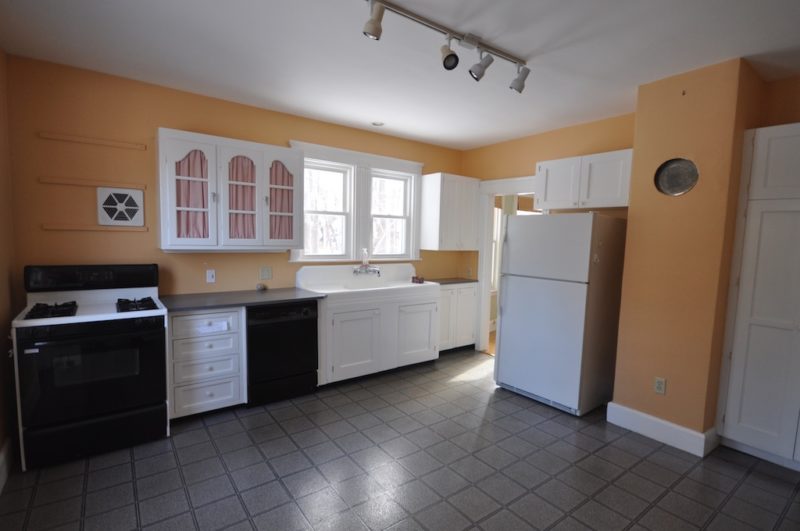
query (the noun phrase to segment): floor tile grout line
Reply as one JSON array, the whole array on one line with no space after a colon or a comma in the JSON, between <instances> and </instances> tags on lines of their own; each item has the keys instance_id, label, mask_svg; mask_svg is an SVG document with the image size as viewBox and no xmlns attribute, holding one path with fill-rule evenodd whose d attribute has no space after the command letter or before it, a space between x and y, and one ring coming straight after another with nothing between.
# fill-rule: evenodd
<instances>
[{"instance_id":1,"label":"floor tile grout line","mask_svg":"<svg viewBox=\"0 0 800 531\"><path fill-rule=\"evenodd\" d=\"M777 520L773 527L773 531L778 531L786 519L786 517L791 508L794 501L800 492L800 481L795 481L795 485L792 493L787 500L787 502L779 515Z\"/></svg>"}]
</instances>

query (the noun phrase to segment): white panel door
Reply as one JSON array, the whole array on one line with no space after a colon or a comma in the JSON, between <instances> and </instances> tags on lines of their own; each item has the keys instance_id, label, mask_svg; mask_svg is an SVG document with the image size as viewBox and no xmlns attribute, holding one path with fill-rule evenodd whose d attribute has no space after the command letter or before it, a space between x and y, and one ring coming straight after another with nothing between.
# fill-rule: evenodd
<instances>
[{"instance_id":1,"label":"white panel door","mask_svg":"<svg viewBox=\"0 0 800 531\"><path fill-rule=\"evenodd\" d=\"M398 341L397 366L401 366L436 359L438 355L436 344L438 329L438 317L436 309L436 303L426 303L423 304L400 305L398 311Z\"/></svg>"},{"instance_id":2,"label":"white panel door","mask_svg":"<svg viewBox=\"0 0 800 531\"><path fill-rule=\"evenodd\" d=\"M580 193L580 208L600 207L623 207L628 205L629 190L631 170L632 149L597 154L582 157L581 164Z\"/></svg>"},{"instance_id":3,"label":"white panel door","mask_svg":"<svg viewBox=\"0 0 800 531\"><path fill-rule=\"evenodd\" d=\"M453 348L455 341L455 319L457 288L448 287L442 286L440 290L439 319L439 350L443 350Z\"/></svg>"},{"instance_id":4,"label":"white panel door","mask_svg":"<svg viewBox=\"0 0 800 531\"><path fill-rule=\"evenodd\" d=\"M579 204L579 186L581 162L581 157L574 157L565 159L543 162L537 165L534 194L537 209L564 209L577 208Z\"/></svg>"},{"instance_id":5,"label":"white panel door","mask_svg":"<svg viewBox=\"0 0 800 531\"><path fill-rule=\"evenodd\" d=\"M755 133L752 172L749 199L781 199L800 198L800 124L785 125L758 129Z\"/></svg>"},{"instance_id":6,"label":"white panel door","mask_svg":"<svg viewBox=\"0 0 800 531\"><path fill-rule=\"evenodd\" d=\"M749 202L733 347L728 400L723 429L725 436L765 451L789 458L794 457L800 406L800 307L800 200L771 200Z\"/></svg>"},{"instance_id":7,"label":"white panel door","mask_svg":"<svg viewBox=\"0 0 800 531\"><path fill-rule=\"evenodd\" d=\"M501 279L497 353L497 381L576 410L578 406L587 285L583 284L507 276Z\"/></svg>"},{"instance_id":8,"label":"white panel door","mask_svg":"<svg viewBox=\"0 0 800 531\"><path fill-rule=\"evenodd\" d=\"M588 213L541 216L508 216L501 266L501 272L524 276L584 282L588 281L592 232L593 214Z\"/></svg>"},{"instance_id":9,"label":"white panel door","mask_svg":"<svg viewBox=\"0 0 800 531\"><path fill-rule=\"evenodd\" d=\"M337 312L333 314L331 331L333 360L332 375L331 381L336 381L361 376L382 370L379 350L381 333L380 327L381 319L381 312L378 308L361 311Z\"/></svg>"},{"instance_id":10,"label":"white panel door","mask_svg":"<svg viewBox=\"0 0 800 531\"><path fill-rule=\"evenodd\" d=\"M477 285L474 284L469 286L457 288L456 305L455 311L456 313L454 346L463 346L475 343L476 337L477 297Z\"/></svg>"}]
</instances>

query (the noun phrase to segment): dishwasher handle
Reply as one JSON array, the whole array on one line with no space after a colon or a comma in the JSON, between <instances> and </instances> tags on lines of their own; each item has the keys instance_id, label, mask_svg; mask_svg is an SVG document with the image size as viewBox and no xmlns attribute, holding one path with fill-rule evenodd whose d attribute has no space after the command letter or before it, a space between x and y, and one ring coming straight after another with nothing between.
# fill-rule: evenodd
<instances>
[{"instance_id":1,"label":"dishwasher handle","mask_svg":"<svg viewBox=\"0 0 800 531\"><path fill-rule=\"evenodd\" d=\"M247 322L248 326L255 326L279 323L292 321L316 319L317 315L316 304L312 305L304 304L306 305L281 305L252 307L247 309Z\"/></svg>"}]
</instances>

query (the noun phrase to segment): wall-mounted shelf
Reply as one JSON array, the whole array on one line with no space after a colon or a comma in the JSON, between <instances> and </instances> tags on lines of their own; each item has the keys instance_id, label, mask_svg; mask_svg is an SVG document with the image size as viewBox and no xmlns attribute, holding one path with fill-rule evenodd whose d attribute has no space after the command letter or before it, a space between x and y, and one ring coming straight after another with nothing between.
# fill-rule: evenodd
<instances>
[{"instance_id":1,"label":"wall-mounted shelf","mask_svg":"<svg viewBox=\"0 0 800 531\"><path fill-rule=\"evenodd\" d=\"M48 176L41 176L37 179L40 184L62 185L72 186L95 187L127 188L132 189L146 190L148 185L141 183L136 183L105 180L84 179Z\"/></svg>"},{"instance_id":2,"label":"wall-mounted shelf","mask_svg":"<svg viewBox=\"0 0 800 531\"><path fill-rule=\"evenodd\" d=\"M78 231L83 232L87 231L94 232L148 232L150 227L107 226L91 225L69 224L48 223L41 225L41 228L46 231Z\"/></svg>"},{"instance_id":3,"label":"wall-mounted shelf","mask_svg":"<svg viewBox=\"0 0 800 531\"><path fill-rule=\"evenodd\" d=\"M40 131L36 133L40 139L85 144L124 149L137 150L143 151L147 150L147 144L122 141L110 139L97 138L45 131Z\"/></svg>"}]
</instances>

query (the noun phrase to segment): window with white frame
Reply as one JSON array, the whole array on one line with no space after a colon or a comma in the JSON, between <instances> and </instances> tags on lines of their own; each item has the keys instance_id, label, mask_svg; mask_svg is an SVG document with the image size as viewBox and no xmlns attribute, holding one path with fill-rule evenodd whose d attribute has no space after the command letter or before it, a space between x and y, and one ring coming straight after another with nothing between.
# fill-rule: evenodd
<instances>
[{"instance_id":1,"label":"window with white frame","mask_svg":"<svg viewBox=\"0 0 800 531\"><path fill-rule=\"evenodd\" d=\"M304 249L291 252L293 261L347 261L360 259L362 248L367 249L371 259L382 260L419 259L419 200L421 164L385 157L292 141L291 146L303 148L305 154L304 189Z\"/></svg>"},{"instance_id":2,"label":"window with white frame","mask_svg":"<svg viewBox=\"0 0 800 531\"><path fill-rule=\"evenodd\" d=\"M304 255L309 258L318 257L332 259L336 258L347 259L350 255L349 236L352 226L351 205L353 170L352 166L310 159L306 159L304 174Z\"/></svg>"}]
</instances>

